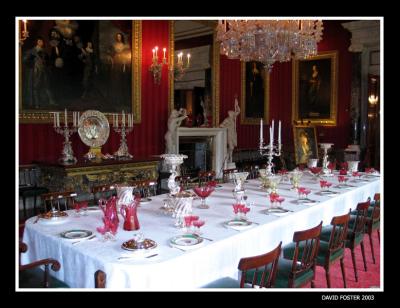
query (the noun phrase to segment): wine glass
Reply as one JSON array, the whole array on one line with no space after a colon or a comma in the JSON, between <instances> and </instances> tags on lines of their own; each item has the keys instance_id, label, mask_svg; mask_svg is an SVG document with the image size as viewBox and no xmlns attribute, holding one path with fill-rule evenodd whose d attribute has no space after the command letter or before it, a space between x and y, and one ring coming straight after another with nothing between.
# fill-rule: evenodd
<instances>
[{"instance_id":1,"label":"wine glass","mask_svg":"<svg viewBox=\"0 0 400 308\"><path fill-rule=\"evenodd\" d=\"M74 204L75 216L79 218L80 217L80 213L81 205L79 202L77 202Z\"/></svg>"},{"instance_id":2,"label":"wine glass","mask_svg":"<svg viewBox=\"0 0 400 308\"><path fill-rule=\"evenodd\" d=\"M281 209L281 205L284 200L285 202L285 198L281 197L279 197L275 200L279 203L279 206Z\"/></svg>"},{"instance_id":3,"label":"wine glass","mask_svg":"<svg viewBox=\"0 0 400 308\"><path fill-rule=\"evenodd\" d=\"M279 198L279 194L275 193L270 193L269 198L270 196L271 208L275 208L276 206L277 199Z\"/></svg>"},{"instance_id":4,"label":"wine glass","mask_svg":"<svg viewBox=\"0 0 400 308\"><path fill-rule=\"evenodd\" d=\"M192 219L192 215L187 215L185 216L184 217L184 221L185 231L186 233L190 233L190 228L192 224L193 220Z\"/></svg>"},{"instance_id":5,"label":"wine glass","mask_svg":"<svg viewBox=\"0 0 400 308\"><path fill-rule=\"evenodd\" d=\"M312 191L303 187L299 187L298 190L299 200L306 200L308 195L308 194Z\"/></svg>"},{"instance_id":6,"label":"wine glass","mask_svg":"<svg viewBox=\"0 0 400 308\"><path fill-rule=\"evenodd\" d=\"M240 209L240 213L242 214L240 217L241 220L247 220L247 216L246 215L250 210L250 208L245 206L244 206Z\"/></svg>"},{"instance_id":7,"label":"wine glass","mask_svg":"<svg viewBox=\"0 0 400 308\"><path fill-rule=\"evenodd\" d=\"M205 221L203 220L195 220L197 221L193 221L193 226L197 228L198 229L193 232L198 235L202 234L202 231L201 233L200 229L205 223Z\"/></svg>"},{"instance_id":8,"label":"wine glass","mask_svg":"<svg viewBox=\"0 0 400 308\"><path fill-rule=\"evenodd\" d=\"M194 190L195 194L201 198L201 203L199 207L198 205L198 208L203 209L208 209L209 207L206 203L206 199L214 190L215 189L211 186L206 186L202 187L195 187Z\"/></svg>"}]
</instances>

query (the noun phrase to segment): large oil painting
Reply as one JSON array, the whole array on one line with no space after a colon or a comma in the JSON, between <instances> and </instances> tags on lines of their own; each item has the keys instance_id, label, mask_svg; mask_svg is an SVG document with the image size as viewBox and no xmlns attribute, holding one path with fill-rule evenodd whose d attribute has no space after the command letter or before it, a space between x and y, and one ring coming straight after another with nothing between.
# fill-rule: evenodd
<instances>
[{"instance_id":1,"label":"large oil painting","mask_svg":"<svg viewBox=\"0 0 400 308\"><path fill-rule=\"evenodd\" d=\"M261 62L251 61L242 63L242 85L241 116L241 124L259 124L261 117L268 124L269 100L269 75L268 70L266 70Z\"/></svg>"},{"instance_id":2,"label":"large oil painting","mask_svg":"<svg viewBox=\"0 0 400 308\"><path fill-rule=\"evenodd\" d=\"M137 30L134 22L127 20L32 20L28 22L29 28L29 38L25 40L20 50L20 108L22 113L29 113L67 110L82 111L90 109L98 110L105 113L114 113L123 111L134 114L135 122L140 121L140 93L133 93L138 89L135 85L140 79L137 62L140 58L137 54L141 50L134 43Z\"/></svg>"},{"instance_id":3,"label":"large oil painting","mask_svg":"<svg viewBox=\"0 0 400 308\"><path fill-rule=\"evenodd\" d=\"M316 56L308 58L304 60L299 60L293 61L293 72L292 85L293 119L296 123L307 122L318 125L336 125L337 109L337 70L338 56L336 51L320 53Z\"/></svg>"}]
</instances>

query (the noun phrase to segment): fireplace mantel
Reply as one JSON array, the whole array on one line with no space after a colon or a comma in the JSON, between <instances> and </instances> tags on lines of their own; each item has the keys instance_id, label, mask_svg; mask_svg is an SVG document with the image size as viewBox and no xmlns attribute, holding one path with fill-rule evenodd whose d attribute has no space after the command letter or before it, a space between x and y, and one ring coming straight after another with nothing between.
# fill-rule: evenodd
<instances>
[{"instance_id":1,"label":"fireplace mantel","mask_svg":"<svg viewBox=\"0 0 400 308\"><path fill-rule=\"evenodd\" d=\"M213 137L212 148L212 166L213 170L215 170L217 178L222 178L222 169L226 168L227 150L227 128L206 128L196 127L192 128L182 127L177 128L176 149L179 154L179 149L180 137Z\"/></svg>"}]
</instances>

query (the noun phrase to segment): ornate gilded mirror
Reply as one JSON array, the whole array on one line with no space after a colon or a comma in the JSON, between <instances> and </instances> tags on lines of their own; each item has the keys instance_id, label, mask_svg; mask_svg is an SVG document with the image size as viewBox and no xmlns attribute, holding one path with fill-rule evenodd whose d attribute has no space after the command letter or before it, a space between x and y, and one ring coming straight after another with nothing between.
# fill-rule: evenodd
<instances>
[{"instance_id":1,"label":"ornate gilded mirror","mask_svg":"<svg viewBox=\"0 0 400 308\"><path fill-rule=\"evenodd\" d=\"M179 20L175 21L170 21L170 63L174 63L170 78L170 111L174 108L178 110L182 108L186 109L189 118L182 124L188 127L216 127L219 123L219 44L215 43L215 28L217 21L208 20L204 21L198 20L193 21L189 20Z\"/></svg>"}]
</instances>

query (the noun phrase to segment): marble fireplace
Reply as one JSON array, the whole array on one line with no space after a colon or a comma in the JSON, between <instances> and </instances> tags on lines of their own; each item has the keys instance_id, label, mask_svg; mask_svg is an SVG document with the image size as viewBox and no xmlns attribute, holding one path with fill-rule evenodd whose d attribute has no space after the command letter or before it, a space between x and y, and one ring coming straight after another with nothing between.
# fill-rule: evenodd
<instances>
[{"instance_id":1,"label":"marble fireplace","mask_svg":"<svg viewBox=\"0 0 400 308\"><path fill-rule=\"evenodd\" d=\"M180 146L183 142L187 143L190 138L188 137L192 137L194 142L203 138L204 138L204 142L210 142L210 146L209 150L211 161L211 169L216 171L216 178L222 178L223 170L226 166L227 162L227 128L208 128L196 127L192 128L184 127L179 127L177 130L176 143L177 141L176 148L178 153L181 153Z\"/></svg>"}]
</instances>

